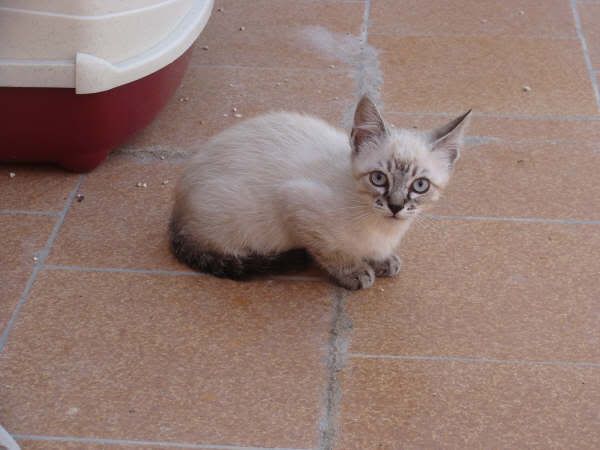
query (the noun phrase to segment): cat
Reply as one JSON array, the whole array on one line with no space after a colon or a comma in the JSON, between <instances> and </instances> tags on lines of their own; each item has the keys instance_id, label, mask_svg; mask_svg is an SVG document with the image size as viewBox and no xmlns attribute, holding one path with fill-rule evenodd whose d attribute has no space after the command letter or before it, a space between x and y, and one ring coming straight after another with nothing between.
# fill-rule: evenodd
<instances>
[{"instance_id":1,"label":"cat","mask_svg":"<svg viewBox=\"0 0 600 450\"><path fill-rule=\"evenodd\" d=\"M315 117L287 112L271 113L246 120L220 133L201 146L186 168L176 188L174 206L170 224L171 249L179 260L197 270L232 279L245 279L257 274L289 268L289 261L313 259L342 287L352 290L370 287L377 276L396 276L400 271L401 261L396 252L402 238L417 215L428 205L438 200L453 173L471 110L436 130L426 132L409 129L395 129L385 123L375 105L367 96L362 96L356 108L350 136Z\"/></svg>"}]
</instances>

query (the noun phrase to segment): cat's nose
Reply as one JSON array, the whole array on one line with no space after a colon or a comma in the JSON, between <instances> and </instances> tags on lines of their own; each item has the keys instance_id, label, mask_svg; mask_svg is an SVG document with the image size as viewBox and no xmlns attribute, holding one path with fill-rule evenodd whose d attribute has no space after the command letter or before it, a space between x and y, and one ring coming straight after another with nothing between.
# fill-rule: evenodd
<instances>
[{"instance_id":1,"label":"cat's nose","mask_svg":"<svg viewBox=\"0 0 600 450\"><path fill-rule=\"evenodd\" d=\"M403 209L404 203L398 204L394 204L390 202L388 202L388 206L390 210L394 215L398 212Z\"/></svg>"}]
</instances>

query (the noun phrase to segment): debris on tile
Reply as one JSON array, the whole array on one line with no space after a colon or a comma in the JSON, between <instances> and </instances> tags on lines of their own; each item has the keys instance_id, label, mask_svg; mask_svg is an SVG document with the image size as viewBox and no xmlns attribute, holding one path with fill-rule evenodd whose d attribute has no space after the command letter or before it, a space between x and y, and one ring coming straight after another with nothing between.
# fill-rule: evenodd
<instances>
[{"instance_id":1,"label":"debris on tile","mask_svg":"<svg viewBox=\"0 0 600 450\"><path fill-rule=\"evenodd\" d=\"M328 66L330 67L328 68L335 69L335 65L332 64Z\"/></svg>"},{"instance_id":2,"label":"debris on tile","mask_svg":"<svg viewBox=\"0 0 600 450\"><path fill-rule=\"evenodd\" d=\"M238 111L237 107L233 107L232 110L234 113Z\"/></svg>"},{"instance_id":3,"label":"debris on tile","mask_svg":"<svg viewBox=\"0 0 600 450\"><path fill-rule=\"evenodd\" d=\"M162 185L167 185L169 182L169 180L164 180L162 183Z\"/></svg>"},{"instance_id":4,"label":"debris on tile","mask_svg":"<svg viewBox=\"0 0 600 450\"><path fill-rule=\"evenodd\" d=\"M339 100L339 96L338 98L337 96L332 99L334 100Z\"/></svg>"},{"instance_id":5,"label":"debris on tile","mask_svg":"<svg viewBox=\"0 0 600 450\"><path fill-rule=\"evenodd\" d=\"M234 85L233 83L229 83L229 87L232 87L233 89Z\"/></svg>"},{"instance_id":6,"label":"debris on tile","mask_svg":"<svg viewBox=\"0 0 600 450\"><path fill-rule=\"evenodd\" d=\"M380 288L380 291L383 292L386 290L384 288Z\"/></svg>"},{"instance_id":7,"label":"debris on tile","mask_svg":"<svg viewBox=\"0 0 600 450\"><path fill-rule=\"evenodd\" d=\"M276 86L281 86L282 83L280 82L276 82Z\"/></svg>"},{"instance_id":8,"label":"debris on tile","mask_svg":"<svg viewBox=\"0 0 600 450\"><path fill-rule=\"evenodd\" d=\"M224 115L223 113L223 117L229 117L229 114L225 113Z\"/></svg>"},{"instance_id":9,"label":"debris on tile","mask_svg":"<svg viewBox=\"0 0 600 450\"><path fill-rule=\"evenodd\" d=\"M518 13L520 15L524 15L525 13L525 11L523 10L519 10Z\"/></svg>"},{"instance_id":10,"label":"debris on tile","mask_svg":"<svg viewBox=\"0 0 600 450\"><path fill-rule=\"evenodd\" d=\"M529 92L531 91L531 87L527 85L524 85L522 88L523 91L525 92Z\"/></svg>"},{"instance_id":11,"label":"debris on tile","mask_svg":"<svg viewBox=\"0 0 600 450\"><path fill-rule=\"evenodd\" d=\"M526 161L522 159L519 159L518 161L517 159L517 163L523 163Z\"/></svg>"},{"instance_id":12,"label":"debris on tile","mask_svg":"<svg viewBox=\"0 0 600 450\"><path fill-rule=\"evenodd\" d=\"M77 194L76 196L77 202L82 202L84 199L85 198L83 194Z\"/></svg>"},{"instance_id":13,"label":"debris on tile","mask_svg":"<svg viewBox=\"0 0 600 450\"><path fill-rule=\"evenodd\" d=\"M16 173L12 172L10 172L9 175L10 178L14 178L16 175Z\"/></svg>"},{"instance_id":14,"label":"debris on tile","mask_svg":"<svg viewBox=\"0 0 600 450\"><path fill-rule=\"evenodd\" d=\"M138 182L135 186L138 187L143 188L147 188L147 183Z\"/></svg>"},{"instance_id":15,"label":"debris on tile","mask_svg":"<svg viewBox=\"0 0 600 450\"><path fill-rule=\"evenodd\" d=\"M199 124L201 125L205 123L204 122L203 120L199 120Z\"/></svg>"},{"instance_id":16,"label":"debris on tile","mask_svg":"<svg viewBox=\"0 0 600 450\"><path fill-rule=\"evenodd\" d=\"M483 24L487 23L489 21L486 19L482 19L479 21Z\"/></svg>"},{"instance_id":17,"label":"debris on tile","mask_svg":"<svg viewBox=\"0 0 600 450\"><path fill-rule=\"evenodd\" d=\"M217 12L224 12L224 8L220 7L218 9L217 7Z\"/></svg>"},{"instance_id":18,"label":"debris on tile","mask_svg":"<svg viewBox=\"0 0 600 450\"><path fill-rule=\"evenodd\" d=\"M36 262L40 259L36 256L33 257L34 262Z\"/></svg>"},{"instance_id":19,"label":"debris on tile","mask_svg":"<svg viewBox=\"0 0 600 450\"><path fill-rule=\"evenodd\" d=\"M67 415L72 416L78 413L79 411L80 410L76 407L72 407L68 409L66 413Z\"/></svg>"},{"instance_id":20,"label":"debris on tile","mask_svg":"<svg viewBox=\"0 0 600 450\"><path fill-rule=\"evenodd\" d=\"M179 97L179 102L185 102L189 101L189 97L181 97L180 99Z\"/></svg>"},{"instance_id":21,"label":"debris on tile","mask_svg":"<svg viewBox=\"0 0 600 450\"><path fill-rule=\"evenodd\" d=\"M240 31L244 31L246 29L245 26L241 26L239 29Z\"/></svg>"},{"instance_id":22,"label":"debris on tile","mask_svg":"<svg viewBox=\"0 0 600 450\"><path fill-rule=\"evenodd\" d=\"M207 45L201 47L203 51L204 50L208 50L209 49Z\"/></svg>"},{"instance_id":23,"label":"debris on tile","mask_svg":"<svg viewBox=\"0 0 600 450\"><path fill-rule=\"evenodd\" d=\"M235 113L234 116L234 117L238 118L242 118L243 116L243 115L239 113Z\"/></svg>"},{"instance_id":24,"label":"debris on tile","mask_svg":"<svg viewBox=\"0 0 600 450\"><path fill-rule=\"evenodd\" d=\"M161 155L159 156L160 160L165 160L165 156L163 155Z\"/></svg>"}]
</instances>

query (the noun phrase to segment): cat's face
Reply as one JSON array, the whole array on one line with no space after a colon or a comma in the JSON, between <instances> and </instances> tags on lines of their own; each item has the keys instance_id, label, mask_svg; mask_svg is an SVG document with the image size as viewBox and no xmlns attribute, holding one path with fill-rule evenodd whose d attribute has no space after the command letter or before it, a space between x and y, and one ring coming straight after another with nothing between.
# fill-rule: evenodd
<instances>
[{"instance_id":1,"label":"cat's face","mask_svg":"<svg viewBox=\"0 0 600 450\"><path fill-rule=\"evenodd\" d=\"M396 130L387 128L374 105L369 99L363 98L357 108L351 139L353 150L352 161L353 173L357 183L357 188L377 213L392 220L401 220L413 217L439 199L441 193L448 183L458 156L463 133L469 113L436 130L426 133L409 130Z\"/></svg>"}]
</instances>

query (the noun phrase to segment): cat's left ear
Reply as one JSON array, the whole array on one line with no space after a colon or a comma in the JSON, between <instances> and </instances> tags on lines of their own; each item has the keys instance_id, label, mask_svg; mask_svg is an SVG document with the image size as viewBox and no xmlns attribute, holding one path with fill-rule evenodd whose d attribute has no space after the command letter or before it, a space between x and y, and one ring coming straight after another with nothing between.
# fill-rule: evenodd
<instances>
[{"instance_id":1,"label":"cat's left ear","mask_svg":"<svg viewBox=\"0 0 600 450\"><path fill-rule=\"evenodd\" d=\"M448 162L450 168L452 168L458 159L460 150L462 144L464 132L469 124L472 109L459 117L440 127L430 132L428 136L432 152L439 152L443 153Z\"/></svg>"},{"instance_id":2,"label":"cat's left ear","mask_svg":"<svg viewBox=\"0 0 600 450\"><path fill-rule=\"evenodd\" d=\"M355 154L359 153L362 146L366 143L376 141L380 138L388 134L385 124L377 108L370 98L366 95L361 98L358 104L355 111L353 127L351 133L350 139L352 148Z\"/></svg>"}]
</instances>

